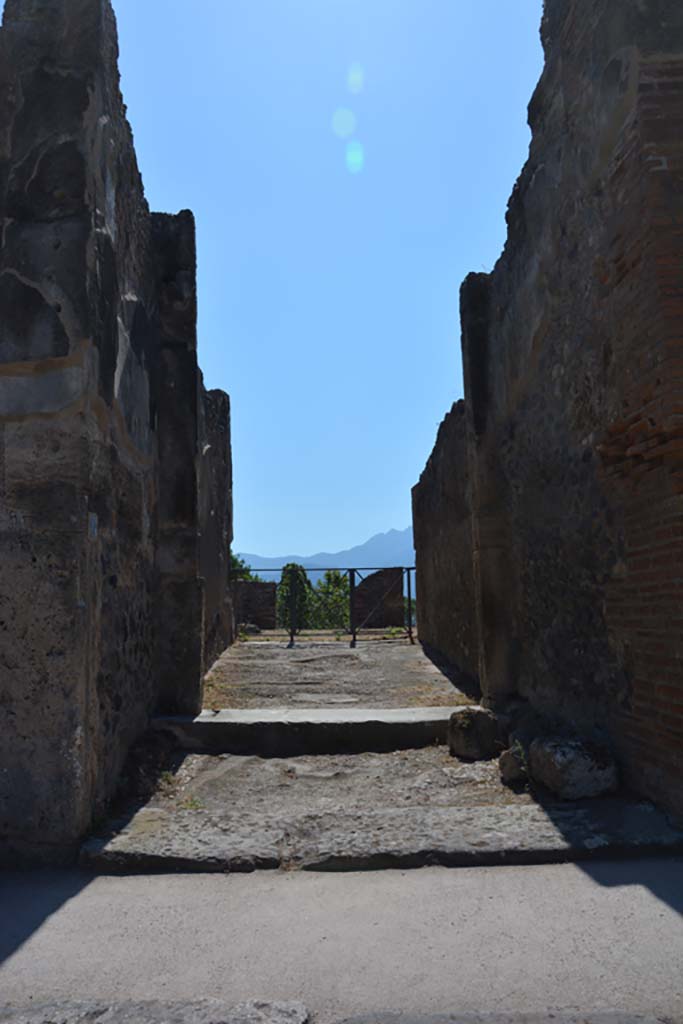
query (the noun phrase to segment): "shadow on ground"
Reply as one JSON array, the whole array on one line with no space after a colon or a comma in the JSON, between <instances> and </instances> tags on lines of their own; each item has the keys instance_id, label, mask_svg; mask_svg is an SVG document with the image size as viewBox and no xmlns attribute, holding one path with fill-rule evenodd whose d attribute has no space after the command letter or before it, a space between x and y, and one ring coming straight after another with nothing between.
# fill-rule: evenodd
<instances>
[{"instance_id":1,"label":"shadow on ground","mask_svg":"<svg viewBox=\"0 0 683 1024\"><path fill-rule=\"evenodd\" d=\"M76 869L55 868L19 871L7 870L0 872L0 964L10 957L54 914L86 888L92 879L92 874Z\"/></svg>"},{"instance_id":2,"label":"shadow on ground","mask_svg":"<svg viewBox=\"0 0 683 1024\"><path fill-rule=\"evenodd\" d=\"M94 874L76 867L28 867L22 868L0 867L0 964L11 956L54 914L91 883ZM177 751L168 736L149 731L131 749L115 795L109 808L109 815L122 828L163 784L163 778L173 778L183 761L183 755Z\"/></svg>"},{"instance_id":3,"label":"shadow on ground","mask_svg":"<svg viewBox=\"0 0 683 1024\"><path fill-rule=\"evenodd\" d=\"M427 645L421 644L423 652L431 662L452 684L456 689L461 691L473 701L479 702L482 696L480 685L477 679L446 660L439 652Z\"/></svg>"},{"instance_id":4,"label":"shadow on ground","mask_svg":"<svg viewBox=\"0 0 683 1024\"><path fill-rule=\"evenodd\" d=\"M580 864L581 869L597 884L603 887L612 888L631 886L639 886L648 890L659 900L683 917L683 856L664 859L649 858L644 856L642 858L617 861L590 862Z\"/></svg>"}]
</instances>

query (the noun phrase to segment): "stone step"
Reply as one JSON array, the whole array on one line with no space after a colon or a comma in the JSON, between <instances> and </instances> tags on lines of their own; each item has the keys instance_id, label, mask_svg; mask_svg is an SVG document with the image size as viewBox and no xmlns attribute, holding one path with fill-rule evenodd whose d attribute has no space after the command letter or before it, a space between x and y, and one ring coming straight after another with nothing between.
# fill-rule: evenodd
<instances>
[{"instance_id":1,"label":"stone step","mask_svg":"<svg viewBox=\"0 0 683 1024\"><path fill-rule=\"evenodd\" d=\"M220 817L205 810L143 808L112 838L88 840L81 849L81 864L88 869L107 874L249 872L260 869L301 869L311 871L352 871L419 868L425 866L461 867L541 864L663 855L683 854L683 833L674 830L652 806L620 801L597 803L590 809L572 807L549 812L540 806L455 808L451 807L393 807L346 814L342 809L284 820L270 814L255 820L228 813Z\"/></svg>"},{"instance_id":2,"label":"stone step","mask_svg":"<svg viewBox=\"0 0 683 1024\"><path fill-rule=\"evenodd\" d=\"M373 1012L372 1014L346 1018L339 1024L662 1024L662 1018L628 1012L607 1010L582 1012L562 1011L553 1010L545 1012L493 1012L445 1014L424 1014L385 1012Z\"/></svg>"},{"instance_id":3,"label":"stone step","mask_svg":"<svg viewBox=\"0 0 683 1024\"><path fill-rule=\"evenodd\" d=\"M626 794L576 802L544 799L542 803L528 790L511 791L500 782L497 762L461 763L443 745L416 750L271 758L252 756L187 754L164 778L159 790L145 807L131 807L126 817L110 823L105 834L88 841L82 849L83 864L102 873L139 873L155 871L236 872L271 868L344 871L383 868L407 868L433 864L448 866L549 863L593 858L683 853L683 832L674 829L659 810Z\"/></svg>"},{"instance_id":4,"label":"stone step","mask_svg":"<svg viewBox=\"0 0 683 1024\"><path fill-rule=\"evenodd\" d=\"M181 1024L213 1024L217 1021L227 1024L308 1024L311 1018L308 1009L300 1002L266 1002L259 1000L233 1005L217 999L206 998L182 1002L163 1002L155 1000L119 1002L59 1001L37 1005L15 1006L0 1006L0 1024L53 1024L56 1019L62 1024ZM558 1011L539 1013L514 1012L421 1014L378 1011L368 1015L345 1018L338 1024L661 1024L663 1018L613 1011L585 1012Z\"/></svg>"},{"instance_id":5,"label":"stone step","mask_svg":"<svg viewBox=\"0 0 683 1024\"><path fill-rule=\"evenodd\" d=\"M264 757L282 757L315 754L382 752L420 748L447 741L448 721L456 708L450 706L379 709L355 708L258 708L205 711L197 717L164 716L153 719L153 728L173 734L181 749L199 753L255 754Z\"/></svg>"},{"instance_id":6,"label":"stone step","mask_svg":"<svg viewBox=\"0 0 683 1024\"><path fill-rule=\"evenodd\" d=\"M183 1002L165 1002L153 1000L121 1002L89 1001L54 1002L28 1006L0 1006L0 1024L53 1024L57 1020L62 1024L147 1024L213 1024L217 1021L227 1024L308 1024L309 1012L301 1002L268 1002L257 1000L235 1005L211 998Z\"/></svg>"}]
</instances>

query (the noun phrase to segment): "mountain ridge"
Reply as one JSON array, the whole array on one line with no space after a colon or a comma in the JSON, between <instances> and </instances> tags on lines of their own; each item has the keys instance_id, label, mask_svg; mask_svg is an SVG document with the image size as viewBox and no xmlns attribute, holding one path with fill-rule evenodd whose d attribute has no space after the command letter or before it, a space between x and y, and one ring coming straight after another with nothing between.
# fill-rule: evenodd
<instances>
[{"instance_id":1,"label":"mountain ridge","mask_svg":"<svg viewBox=\"0 0 683 1024\"><path fill-rule=\"evenodd\" d=\"M310 556L291 555L275 556L262 556L252 553L238 552L239 557L255 571L279 568L290 562L295 562L307 568L312 567L323 569L330 568L381 568L401 566L410 567L414 565L414 555L412 526L402 530L391 529L384 533L378 533L359 545L336 552L319 552Z\"/></svg>"}]
</instances>

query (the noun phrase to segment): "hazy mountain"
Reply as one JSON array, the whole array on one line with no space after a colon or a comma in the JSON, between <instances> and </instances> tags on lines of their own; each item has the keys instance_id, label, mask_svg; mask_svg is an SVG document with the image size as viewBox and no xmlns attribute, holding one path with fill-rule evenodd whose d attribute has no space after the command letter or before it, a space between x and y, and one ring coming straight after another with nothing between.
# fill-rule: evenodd
<instances>
[{"instance_id":1,"label":"hazy mountain","mask_svg":"<svg viewBox=\"0 0 683 1024\"><path fill-rule=\"evenodd\" d=\"M333 553L323 552L308 556L292 554L272 557L266 557L255 554L239 552L239 556L255 571L271 568L278 568L290 562L295 562L305 567L328 568L362 568L413 567L415 558L413 546L412 526L402 531L392 529L385 533L377 534L364 543L350 549ZM263 575L267 579L277 579L276 573Z\"/></svg>"}]
</instances>

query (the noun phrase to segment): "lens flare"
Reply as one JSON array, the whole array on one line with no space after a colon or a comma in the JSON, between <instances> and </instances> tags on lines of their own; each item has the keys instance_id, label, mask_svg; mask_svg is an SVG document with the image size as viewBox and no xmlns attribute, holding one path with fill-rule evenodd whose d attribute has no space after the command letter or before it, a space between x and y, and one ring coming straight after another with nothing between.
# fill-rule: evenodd
<instances>
[{"instance_id":1,"label":"lens flare","mask_svg":"<svg viewBox=\"0 0 683 1024\"><path fill-rule=\"evenodd\" d=\"M358 95L363 91L365 83L365 73L361 64L357 62L353 62L349 68L347 74L347 87L349 92L354 95Z\"/></svg>"},{"instance_id":2,"label":"lens flare","mask_svg":"<svg viewBox=\"0 0 683 1024\"><path fill-rule=\"evenodd\" d=\"M346 108L340 108L335 111L332 120L332 129L335 135L342 139L350 138L355 132L357 125L357 120L355 114L350 110Z\"/></svg>"},{"instance_id":3,"label":"lens flare","mask_svg":"<svg viewBox=\"0 0 683 1024\"><path fill-rule=\"evenodd\" d=\"M359 174L363 170L365 163L365 153L364 148L359 141L353 140L347 144L346 151L346 164L348 171L352 174Z\"/></svg>"}]
</instances>

